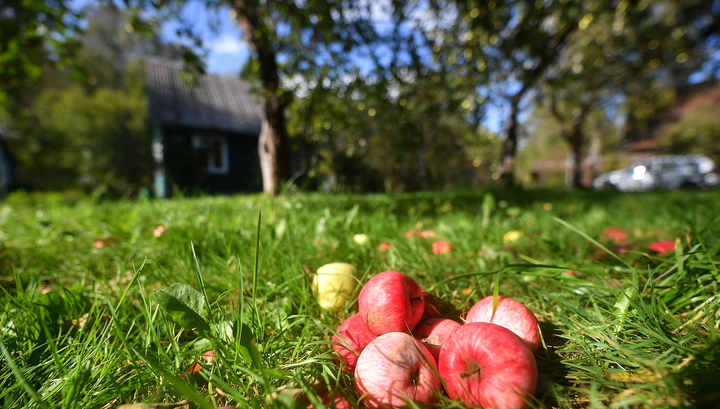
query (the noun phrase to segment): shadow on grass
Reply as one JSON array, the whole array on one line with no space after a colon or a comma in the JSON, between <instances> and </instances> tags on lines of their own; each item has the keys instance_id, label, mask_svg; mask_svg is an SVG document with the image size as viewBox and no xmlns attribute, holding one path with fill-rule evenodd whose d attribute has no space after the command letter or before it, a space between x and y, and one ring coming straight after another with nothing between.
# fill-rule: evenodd
<instances>
[{"instance_id":1,"label":"shadow on grass","mask_svg":"<svg viewBox=\"0 0 720 409\"><path fill-rule=\"evenodd\" d=\"M686 392L693 402L691 407L698 408L711 408L715 409L720 407L720 382L720 339L715 339L705 348L697 351L692 362L677 372L674 379L677 385Z\"/></svg>"},{"instance_id":2,"label":"shadow on grass","mask_svg":"<svg viewBox=\"0 0 720 409\"><path fill-rule=\"evenodd\" d=\"M567 369L562 363L562 359L556 352L568 341L558 336L558 327L550 322L542 321L540 325L543 336L547 349L539 351L536 355L536 359L538 367L538 385L535 397L548 407L566 407L570 399L567 395L567 391L571 388L572 384L567 377L568 373Z\"/></svg>"}]
</instances>

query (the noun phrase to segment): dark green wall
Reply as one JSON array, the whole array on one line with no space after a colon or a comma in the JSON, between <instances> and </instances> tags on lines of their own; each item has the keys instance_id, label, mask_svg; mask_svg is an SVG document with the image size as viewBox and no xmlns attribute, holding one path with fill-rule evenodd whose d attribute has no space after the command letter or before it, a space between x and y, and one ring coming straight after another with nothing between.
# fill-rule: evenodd
<instances>
[{"instance_id":1,"label":"dark green wall","mask_svg":"<svg viewBox=\"0 0 720 409\"><path fill-rule=\"evenodd\" d=\"M177 128L163 127L163 136L165 171L168 187L168 193L175 194L176 187L186 195L201 192L212 194L219 193L226 194L244 192L253 192L262 191L262 181L258 153L257 154L258 136ZM227 174L207 174L199 165L200 161L192 147L192 136L196 134L202 134L227 137L229 169Z\"/></svg>"}]
</instances>

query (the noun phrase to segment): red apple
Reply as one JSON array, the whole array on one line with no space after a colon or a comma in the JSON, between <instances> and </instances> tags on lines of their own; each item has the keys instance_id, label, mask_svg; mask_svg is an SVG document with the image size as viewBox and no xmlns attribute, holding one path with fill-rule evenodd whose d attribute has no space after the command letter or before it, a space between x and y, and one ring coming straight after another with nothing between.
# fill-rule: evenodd
<instances>
[{"instance_id":1,"label":"red apple","mask_svg":"<svg viewBox=\"0 0 720 409\"><path fill-rule=\"evenodd\" d=\"M367 346L358 359L354 378L356 388L363 401L364 405L372 409L405 406L411 401L418 403L430 403L435 401L442 388L441 382L437 375L436 364L434 359L428 350L417 340L408 334L399 332L393 332L378 337Z\"/></svg>"},{"instance_id":2,"label":"red apple","mask_svg":"<svg viewBox=\"0 0 720 409\"><path fill-rule=\"evenodd\" d=\"M423 315L425 303L422 295L423 291L415 280L399 272L393 271L387 271L378 274L370 279L363 287L359 295L359 312L368 329L375 335L381 335L392 332L410 332L417 324Z\"/></svg>"},{"instance_id":3,"label":"red apple","mask_svg":"<svg viewBox=\"0 0 720 409\"><path fill-rule=\"evenodd\" d=\"M454 332L441 349L438 372L447 385L446 390L450 398L486 408L521 409L527 408L530 400L536 389L538 373L535 358L521 338L506 328L490 323L467 323Z\"/></svg>"},{"instance_id":4,"label":"red apple","mask_svg":"<svg viewBox=\"0 0 720 409\"><path fill-rule=\"evenodd\" d=\"M446 342L446 340L462 325L452 320L444 318L430 318L422 320L413 331L413 335L425 345L436 361L438 361L442 345Z\"/></svg>"},{"instance_id":5,"label":"red apple","mask_svg":"<svg viewBox=\"0 0 720 409\"><path fill-rule=\"evenodd\" d=\"M423 290L422 295L423 299L425 302L424 313L422 319L433 317L441 317L442 315L440 306L435 297L431 294Z\"/></svg>"},{"instance_id":6,"label":"red apple","mask_svg":"<svg viewBox=\"0 0 720 409\"><path fill-rule=\"evenodd\" d=\"M484 298L474 305L469 311L466 317L466 323L481 322L491 322L509 329L523 339L533 353L537 352L541 346L541 338L537 319L533 313L521 303L511 298L500 296L498 298L497 309L493 318L492 316L493 304L493 296L489 296Z\"/></svg>"},{"instance_id":7,"label":"red apple","mask_svg":"<svg viewBox=\"0 0 720 409\"><path fill-rule=\"evenodd\" d=\"M448 253L452 251L452 247L451 243L444 241L437 241L432 244L432 250L434 254L443 254Z\"/></svg>"},{"instance_id":8,"label":"red apple","mask_svg":"<svg viewBox=\"0 0 720 409\"><path fill-rule=\"evenodd\" d=\"M354 370L358 357L363 350L376 336L367 329L359 314L354 314L347 318L337 329L337 334L333 336L332 341L343 345L333 345L332 348L336 351L339 356L340 363L346 371L351 372Z\"/></svg>"}]
</instances>

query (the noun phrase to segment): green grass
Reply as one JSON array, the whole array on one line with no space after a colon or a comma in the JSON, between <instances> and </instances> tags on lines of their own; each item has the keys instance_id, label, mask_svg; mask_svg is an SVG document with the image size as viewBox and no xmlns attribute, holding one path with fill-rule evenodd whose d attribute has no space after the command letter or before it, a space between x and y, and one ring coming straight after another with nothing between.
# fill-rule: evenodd
<instances>
[{"instance_id":1,"label":"green grass","mask_svg":"<svg viewBox=\"0 0 720 409\"><path fill-rule=\"evenodd\" d=\"M305 407L293 399L321 406L323 384L358 405L351 379L333 362L329 342L336 327L358 308L354 301L339 312L327 313L318 307L311 289L312 272L333 260L353 263L367 278L390 268L408 274L452 307L463 312L492 291L499 272L499 294L517 298L533 310L540 319L546 347L536 355L540 375L535 407L718 407L720 370L720 258L719 191L665 192L642 194L542 191L496 191L370 196L290 194L275 200L260 195L133 202L98 202L92 198L15 194L0 206L0 401L5 408L59 407L108 408L130 403L190 401L198 407ZM414 228L431 229L454 246L451 254L432 255L432 239L407 239L403 233ZM599 239L607 226L620 226L629 232L634 247L620 255L613 243ZM674 253L660 257L645 247L651 242L680 239ZM214 349L216 360L191 376L187 370L208 349ZM157 302L181 296L195 309L178 307L169 315ZM367 233L369 242L361 247L352 240L355 233ZM516 241L503 243L503 235L514 230L523 232ZM383 254L376 248L382 240L393 244L391 250ZM195 288L181 287L155 294L177 282ZM152 235L157 225L167 228L159 238ZM93 242L104 239L106 246L95 249ZM454 406L445 397L437 407Z\"/></svg>"}]
</instances>

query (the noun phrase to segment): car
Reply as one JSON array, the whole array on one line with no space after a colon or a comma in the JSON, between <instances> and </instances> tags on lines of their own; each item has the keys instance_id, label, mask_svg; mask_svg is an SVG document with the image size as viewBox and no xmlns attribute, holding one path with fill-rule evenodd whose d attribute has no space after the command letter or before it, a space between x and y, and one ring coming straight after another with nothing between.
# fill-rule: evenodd
<instances>
[{"instance_id":1,"label":"car","mask_svg":"<svg viewBox=\"0 0 720 409\"><path fill-rule=\"evenodd\" d=\"M713 161L705 155L696 154L694 155L661 155L638 161L623 169L617 170L599 175L593 181L593 187L597 190L640 191L647 191L657 189L665 189L672 190L682 188L694 188L707 189L716 187L720 185L720 177L718 169Z\"/></svg>"}]
</instances>

